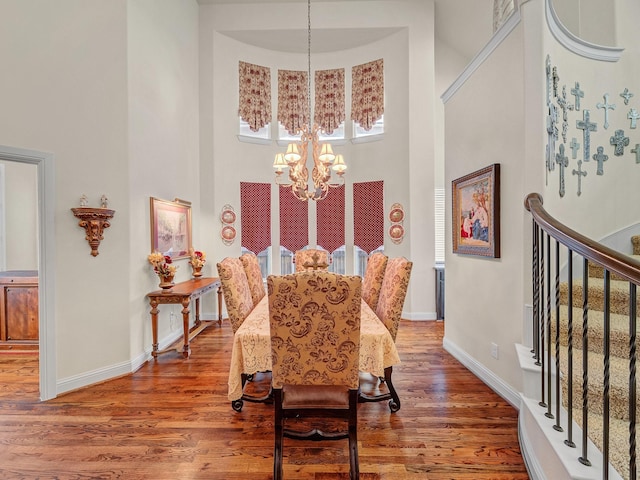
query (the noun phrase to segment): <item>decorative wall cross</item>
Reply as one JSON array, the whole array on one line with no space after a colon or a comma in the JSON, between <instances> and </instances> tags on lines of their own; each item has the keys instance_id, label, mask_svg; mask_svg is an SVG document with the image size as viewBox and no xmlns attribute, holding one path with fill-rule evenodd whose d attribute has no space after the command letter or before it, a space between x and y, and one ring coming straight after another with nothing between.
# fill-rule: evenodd
<instances>
[{"instance_id":1,"label":"decorative wall cross","mask_svg":"<svg viewBox=\"0 0 640 480\"><path fill-rule=\"evenodd\" d=\"M555 167L553 159L553 155L555 151L555 142L558 138L557 119L557 111L556 106L552 103L550 103L549 108L549 113L547 117L547 131L548 135L547 150L547 159L546 159L548 171L553 171Z\"/></svg>"},{"instance_id":2,"label":"decorative wall cross","mask_svg":"<svg viewBox=\"0 0 640 480\"><path fill-rule=\"evenodd\" d=\"M634 96L634 94L630 92L629 92L628 88L624 88L626 89L620 94L620 97L624 98L624 101L625 105L628 105L630 98Z\"/></svg>"},{"instance_id":3,"label":"decorative wall cross","mask_svg":"<svg viewBox=\"0 0 640 480\"><path fill-rule=\"evenodd\" d=\"M597 124L590 122L590 114L589 110L583 110L583 119L581 122L580 120L576 121L576 128L583 130L583 159L586 163L590 161L590 132L594 132L597 131Z\"/></svg>"},{"instance_id":4,"label":"decorative wall cross","mask_svg":"<svg viewBox=\"0 0 640 480\"><path fill-rule=\"evenodd\" d=\"M581 194L581 186L582 178L583 176L587 176L587 172L582 170L581 168L582 162L581 160L578 160L577 165L578 163L578 170L574 169L572 170L572 174L574 175L578 175L578 188L577 195L580 196Z\"/></svg>"},{"instance_id":5,"label":"decorative wall cross","mask_svg":"<svg viewBox=\"0 0 640 480\"><path fill-rule=\"evenodd\" d=\"M565 151L564 144L560 144L559 148L559 152L556 156L556 162L559 166L559 175L560 179L559 192L560 197L563 197L565 193L565 173L564 169L568 166L568 158L564 155Z\"/></svg>"},{"instance_id":6,"label":"decorative wall cross","mask_svg":"<svg viewBox=\"0 0 640 480\"><path fill-rule=\"evenodd\" d=\"M606 93L603 95L604 101L604 103L597 103L597 105L596 105L598 109L604 109L605 120L603 125L605 129L608 129L609 123L609 110L613 110L617 107L616 106L615 104L609 104L609 95L610 94Z\"/></svg>"},{"instance_id":7,"label":"decorative wall cross","mask_svg":"<svg viewBox=\"0 0 640 480\"><path fill-rule=\"evenodd\" d=\"M628 114L627 118L631 120L630 128L634 130L637 126L637 119L640 118L640 115L635 108L631 108Z\"/></svg>"},{"instance_id":8,"label":"decorative wall cross","mask_svg":"<svg viewBox=\"0 0 640 480\"><path fill-rule=\"evenodd\" d=\"M568 111L573 110L573 105L570 105L567 100L566 85L563 85L562 90L562 95L557 98L557 102L563 113L562 134L564 143L568 142L567 141L568 119Z\"/></svg>"},{"instance_id":9,"label":"decorative wall cross","mask_svg":"<svg viewBox=\"0 0 640 480\"><path fill-rule=\"evenodd\" d=\"M558 85L560 78L557 73L557 68L558 67L554 66L552 71L553 87L553 96L557 98L558 96Z\"/></svg>"},{"instance_id":10,"label":"decorative wall cross","mask_svg":"<svg viewBox=\"0 0 640 480\"><path fill-rule=\"evenodd\" d=\"M603 175L603 162L607 161L609 157L607 156L609 155L604 154L604 149L602 146L598 146L597 149L597 153L593 155L593 159L597 162L597 170L596 174L599 175Z\"/></svg>"},{"instance_id":11,"label":"decorative wall cross","mask_svg":"<svg viewBox=\"0 0 640 480\"><path fill-rule=\"evenodd\" d=\"M636 144L634 149L631 150L631 153L635 153L636 160L636 164L640 163L640 144Z\"/></svg>"},{"instance_id":12,"label":"decorative wall cross","mask_svg":"<svg viewBox=\"0 0 640 480\"><path fill-rule=\"evenodd\" d=\"M550 57L551 56L547 55L546 60L546 64L545 68L546 72L546 102L548 106L551 102L551 81L552 83L551 74L551 64Z\"/></svg>"},{"instance_id":13,"label":"decorative wall cross","mask_svg":"<svg viewBox=\"0 0 640 480\"><path fill-rule=\"evenodd\" d=\"M576 159L577 157L577 151L579 150L580 146L575 137L573 137L570 144L570 147L572 151L572 159Z\"/></svg>"},{"instance_id":14,"label":"decorative wall cross","mask_svg":"<svg viewBox=\"0 0 640 480\"><path fill-rule=\"evenodd\" d=\"M616 130L614 136L610 137L610 144L615 146L614 154L617 156L622 156L624 153L624 147L629 145L629 137L624 137L624 131L620 129L621 130Z\"/></svg>"},{"instance_id":15,"label":"decorative wall cross","mask_svg":"<svg viewBox=\"0 0 640 480\"><path fill-rule=\"evenodd\" d=\"M584 92L580 89L580 85L579 82L575 82L575 88L571 89L571 94L575 96L575 110L578 111L580 110L580 99L584 97Z\"/></svg>"}]
</instances>

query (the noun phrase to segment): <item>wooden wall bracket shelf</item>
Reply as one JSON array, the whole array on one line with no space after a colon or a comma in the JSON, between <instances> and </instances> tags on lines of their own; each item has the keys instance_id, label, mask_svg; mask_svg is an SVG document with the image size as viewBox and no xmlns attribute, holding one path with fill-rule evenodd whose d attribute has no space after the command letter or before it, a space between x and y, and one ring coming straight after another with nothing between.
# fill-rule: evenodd
<instances>
[{"instance_id":1,"label":"wooden wall bracket shelf","mask_svg":"<svg viewBox=\"0 0 640 480\"><path fill-rule=\"evenodd\" d=\"M110 221L116 211L110 209L102 208L79 207L71 209L75 217L80 220L78 225L84 228L86 232L85 238L88 242L91 248L91 255L95 257L99 254L98 248L103 237L103 231L110 226Z\"/></svg>"}]
</instances>

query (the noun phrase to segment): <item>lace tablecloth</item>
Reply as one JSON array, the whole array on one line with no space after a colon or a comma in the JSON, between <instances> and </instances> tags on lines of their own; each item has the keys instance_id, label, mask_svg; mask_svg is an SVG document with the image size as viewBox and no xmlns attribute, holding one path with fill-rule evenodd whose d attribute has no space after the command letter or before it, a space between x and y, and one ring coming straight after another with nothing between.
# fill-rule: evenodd
<instances>
[{"instance_id":1,"label":"lace tablecloth","mask_svg":"<svg viewBox=\"0 0 640 480\"><path fill-rule=\"evenodd\" d=\"M268 298L266 294L255 307L236 332L234 336L228 384L228 397L231 402L240 399L243 393L242 384L242 374L252 374L271 370L271 352L269 318ZM395 344L388 330L366 303L362 300L361 311L361 338L359 368L361 372L368 372L379 377L384 377L384 368L399 364L400 360Z\"/></svg>"}]
</instances>

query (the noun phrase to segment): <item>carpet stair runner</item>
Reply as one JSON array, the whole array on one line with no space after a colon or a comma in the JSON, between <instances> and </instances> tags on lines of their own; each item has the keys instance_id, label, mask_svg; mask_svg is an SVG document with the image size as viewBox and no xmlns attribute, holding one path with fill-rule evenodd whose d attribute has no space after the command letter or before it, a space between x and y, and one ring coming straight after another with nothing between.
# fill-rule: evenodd
<instances>
[{"instance_id":1,"label":"carpet stair runner","mask_svg":"<svg viewBox=\"0 0 640 480\"><path fill-rule=\"evenodd\" d=\"M610 462L624 479L629 479L629 407L628 402L629 384L629 322L628 318L629 300L629 283L612 274L610 288L610 351L609 432L609 452ZM589 368L588 409L589 413L588 428L590 438L602 451L603 416L602 418L604 374L604 316L603 307L604 303L603 276L602 268L590 265L588 284L588 362ZM582 278L573 281L573 384L573 410L572 415L577 424L582 426L582 379L583 345ZM568 372L568 285L564 281L560 286L560 361L562 397L565 409L568 396L567 378ZM640 236L633 237L634 251L633 257L640 261ZM551 341L555 343L555 318L552 319ZM581 440L574 437L573 441L579 446ZM636 455L640 460L640 449L636 447ZM638 304L640 307L640 292L638 292ZM635 427L640 433L640 423ZM556 311L552 311L553 318Z\"/></svg>"}]
</instances>

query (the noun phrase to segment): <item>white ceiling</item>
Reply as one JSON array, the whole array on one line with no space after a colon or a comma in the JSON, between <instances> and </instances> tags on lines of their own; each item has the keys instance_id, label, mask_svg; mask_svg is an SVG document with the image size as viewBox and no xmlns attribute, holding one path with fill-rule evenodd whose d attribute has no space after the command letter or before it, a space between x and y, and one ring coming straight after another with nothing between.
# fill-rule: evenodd
<instances>
[{"instance_id":1,"label":"white ceiling","mask_svg":"<svg viewBox=\"0 0 640 480\"><path fill-rule=\"evenodd\" d=\"M469 59L473 58L491 37L493 0L435 0L435 35L438 40ZM338 51L368 44L395 33L398 29L390 28L328 29L314 29L312 23L312 51L316 53ZM297 53L307 52L307 30L305 24L298 30L226 31L225 34L245 43L273 50ZM255 3L259 0L197 0L199 4L246 4ZM306 3L307 0L263 0L259 3ZM336 1L370 1L368 0L322 0L327 2Z\"/></svg>"}]
</instances>

